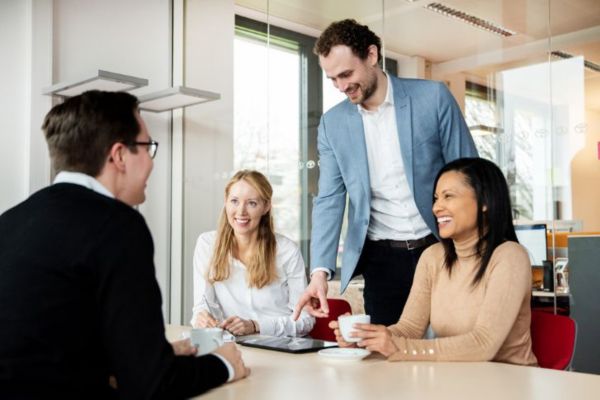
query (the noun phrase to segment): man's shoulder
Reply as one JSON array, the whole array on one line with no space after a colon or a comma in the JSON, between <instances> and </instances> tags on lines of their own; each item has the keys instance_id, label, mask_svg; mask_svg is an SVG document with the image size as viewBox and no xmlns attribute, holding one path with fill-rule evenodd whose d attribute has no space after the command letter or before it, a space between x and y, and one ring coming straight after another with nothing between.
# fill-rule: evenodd
<instances>
[{"instance_id":1,"label":"man's shoulder","mask_svg":"<svg viewBox=\"0 0 600 400\"><path fill-rule=\"evenodd\" d=\"M117 199L103 195L85 187L79 185L66 183L62 183L52 185L48 188L53 195L73 202L77 202L77 208L79 212L100 214L104 213L108 214L117 215L121 218L142 219L141 214L131 206Z\"/></svg>"},{"instance_id":2,"label":"man's shoulder","mask_svg":"<svg viewBox=\"0 0 600 400\"><path fill-rule=\"evenodd\" d=\"M394 88L400 88L406 90L410 92L414 91L418 91L439 90L439 88L445 86L444 83L439 81L415 78L403 78L399 77L391 76L391 80Z\"/></svg>"},{"instance_id":3,"label":"man's shoulder","mask_svg":"<svg viewBox=\"0 0 600 400\"><path fill-rule=\"evenodd\" d=\"M142 215L130 206L116 199L100 194L80 185L68 183L57 183L44 188L34 193L27 199L14 207L3 215L18 220L26 216L30 218L37 214L40 221L50 222L57 219L64 221L71 220L90 227L96 224L117 223L126 225L145 224Z\"/></svg>"},{"instance_id":4,"label":"man's shoulder","mask_svg":"<svg viewBox=\"0 0 600 400\"><path fill-rule=\"evenodd\" d=\"M323 118L326 119L334 118L338 118L343 115L350 113L354 111L358 112L357 106L351 103L348 99L344 99L344 100L338 103L323 114Z\"/></svg>"}]
</instances>

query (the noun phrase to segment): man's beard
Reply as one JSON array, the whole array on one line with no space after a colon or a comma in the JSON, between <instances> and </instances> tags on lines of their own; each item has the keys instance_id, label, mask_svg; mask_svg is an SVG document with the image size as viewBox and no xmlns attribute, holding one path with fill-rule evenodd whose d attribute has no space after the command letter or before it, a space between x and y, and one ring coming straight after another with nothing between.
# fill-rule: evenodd
<instances>
[{"instance_id":1,"label":"man's beard","mask_svg":"<svg viewBox=\"0 0 600 400\"><path fill-rule=\"evenodd\" d=\"M377 80L375 76L363 87L359 84L354 85L349 89L360 88L362 94L363 95L355 99L348 97L350 101L354 104L361 104L367 101L375 92L377 88Z\"/></svg>"}]
</instances>

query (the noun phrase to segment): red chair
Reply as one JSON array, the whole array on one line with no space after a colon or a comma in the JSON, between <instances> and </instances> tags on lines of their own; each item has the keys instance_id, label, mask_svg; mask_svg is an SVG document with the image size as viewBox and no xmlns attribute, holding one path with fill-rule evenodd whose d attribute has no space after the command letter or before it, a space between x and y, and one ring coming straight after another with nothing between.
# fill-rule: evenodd
<instances>
[{"instance_id":1,"label":"red chair","mask_svg":"<svg viewBox=\"0 0 600 400\"><path fill-rule=\"evenodd\" d=\"M531 328L532 346L540 367L561 370L569 369L574 354L576 342L577 330L576 322L569 317L545 312L532 310L531 315Z\"/></svg>"},{"instance_id":2,"label":"red chair","mask_svg":"<svg viewBox=\"0 0 600 400\"><path fill-rule=\"evenodd\" d=\"M334 299L328 298L327 300L329 308L329 316L325 318L317 318L314 326L312 330L308 335L314 339L330 341L336 341L333 330L328 327L329 322L337 319L339 315L346 313L352 313L350 304L345 299Z\"/></svg>"}]
</instances>

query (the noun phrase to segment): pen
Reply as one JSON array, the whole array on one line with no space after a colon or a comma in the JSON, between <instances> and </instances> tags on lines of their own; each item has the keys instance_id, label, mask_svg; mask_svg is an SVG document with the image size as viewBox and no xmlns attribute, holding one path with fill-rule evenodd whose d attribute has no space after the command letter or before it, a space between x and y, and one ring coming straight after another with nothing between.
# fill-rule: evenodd
<instances>
[{"instance_id":1,"label":"pen","mask_svg":"<svg viewBox=\"0 0 600 400\"><path fill-rule=\"evenodd\" d=\"M217 314L213 308L212 308L210 303L206 297L207 296L203 294L203 298L205 302L209 312L213 317L213 318L217 319L217 320L219 324L223 321L219 321ZM233 337L235 337L235 335L230 331L224 328L223 328L225 332L226 332ZM218 313L220 317L225 317L220 309Z\"/></svg>"}]
</instances>

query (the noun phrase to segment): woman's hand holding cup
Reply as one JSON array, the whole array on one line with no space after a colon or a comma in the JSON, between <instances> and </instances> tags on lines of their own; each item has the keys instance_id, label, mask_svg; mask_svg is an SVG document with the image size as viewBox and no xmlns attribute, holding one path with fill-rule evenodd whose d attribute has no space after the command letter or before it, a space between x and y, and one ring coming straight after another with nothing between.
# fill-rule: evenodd
<instances>
[{"instance_id":1,"label":"woman's hand holding cup","mask_svg":"<svg viewBox=\"0 0 600 400\"><path fill-rule=\"evenodd\" d=\"M355 336L359 339L358 346L365 348L370 351L376 351L387 357L399 350L392 340L391 332L383 325L378 325L366 323L359 323L355 325L357 329Z\"/></svg>"},{"instance_id":2,"label":"woman's hand holding cup","mask_svg":"<svg viewBox=\"0 0 600 400\"><path fill-rule=\"evenodd\" d=\"M334 332L338 346L342 348L349 347L357 347L356 343L352 343L346 342L341 334L339 327L339 324L337 320L331 320L328 325Z\"/></svg>"},{"instance_id":3,"label":"woman's hand holding cup","mask_svg":"<svg viewBox=\"0 0 600 400\"><path fill-rule=\"evenodd\" d=\"M361 340L359 336L354 336L357 331L354 325L357 323L370 323L370 316L364 314L354 315L347 313L338 317L338 321L331 321L328 326L333 329L339 346L342 347L356 347L356 343Z\"/></svg>"}]
</instances>

